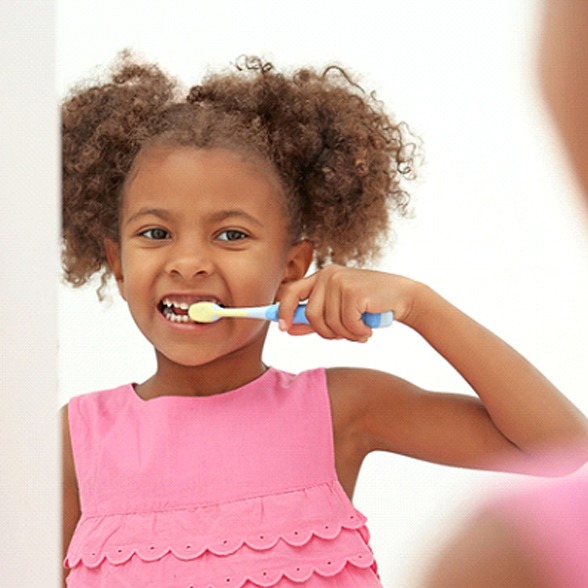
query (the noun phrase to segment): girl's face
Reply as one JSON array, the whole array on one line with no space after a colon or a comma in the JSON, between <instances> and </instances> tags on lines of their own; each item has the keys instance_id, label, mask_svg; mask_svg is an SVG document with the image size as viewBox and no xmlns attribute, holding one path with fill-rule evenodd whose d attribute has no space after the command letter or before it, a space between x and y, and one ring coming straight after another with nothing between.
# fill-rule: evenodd
<instances>
[{"instance_id":1,"label":"girl's face","mask_svg":"<svg viewBox=\"0 0 588 588\"><path fill-rule=\"evenodd\" d=\"M159 360L187 367L197 367L231 356L259 362L267 325L264 321L224 319L208 324L194 323L185 318L187 305L202 300L214 301L225 306L258 306L272 303L281 283L303 277L310 261L310 246L304 242L291 245L278 181L271 172L234 152L222 149L197 149L189 147L150 147L139 155L125 188L120 219L120 243L106 242L107 253L122 296L127 301L133 318L144 335L155 347Z\"/></svg>"}]
</instances>

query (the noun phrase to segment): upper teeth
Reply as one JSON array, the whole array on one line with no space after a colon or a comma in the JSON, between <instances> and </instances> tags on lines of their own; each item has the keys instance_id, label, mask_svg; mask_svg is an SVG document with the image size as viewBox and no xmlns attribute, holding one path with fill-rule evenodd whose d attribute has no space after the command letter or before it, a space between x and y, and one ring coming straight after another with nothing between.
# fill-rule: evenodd
<instances>
[{"instance_id":1,"label":"upper teeth","mask_svg":"<svg viewBox=\"0 0 588 588\"><path fill-rule=\"evenodd\" d=\"M166 298L162 302L164 306L171 308L177 308L183 310L188 310L190 306L188 303L182 302L175 302L171 300Z\"/></svg>"}]
</instances>

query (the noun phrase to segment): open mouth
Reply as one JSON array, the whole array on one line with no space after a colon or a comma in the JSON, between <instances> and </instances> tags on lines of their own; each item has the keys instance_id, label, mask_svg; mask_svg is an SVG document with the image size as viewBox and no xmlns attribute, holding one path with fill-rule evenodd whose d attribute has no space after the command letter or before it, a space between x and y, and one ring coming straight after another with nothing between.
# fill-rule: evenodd
<instances>
[{"instance_id":1,"label":"open mouth","mask_svg":"<svg viewBox=\"0 0 588 588\"><path fill-rule=\"evenodd\" d=\"M173 297L167 297L162 299L158 306L159 310L166 320L175 323L193 324L193 320L188 316L188 310L192 304L203 301L212 302L222 306L217 299L209 297L190 297L189 299L185 297L171 298Z\"/></svg>"}]
</instances>

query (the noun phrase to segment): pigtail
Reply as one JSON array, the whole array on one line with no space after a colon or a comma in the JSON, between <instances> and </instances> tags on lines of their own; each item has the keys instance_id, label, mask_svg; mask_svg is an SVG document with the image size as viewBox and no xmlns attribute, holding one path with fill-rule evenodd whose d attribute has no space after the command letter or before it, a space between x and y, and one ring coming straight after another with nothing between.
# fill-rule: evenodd
<instances>
[{"instance_id":1,"label":"pigtail","mask_svg":"<svg viewBox=\"0 0 588 588\"><path fill-rule=\"evenodd\" d=\"M233 76L211 76L193 91L198 99L216 104L224 110L245 113L254 124L260 121L268 137L269 155L291 193L290 201L297 203L294 214L297 219L299 236L312 240L315 250L315 261L319 267L331 262L362 265L376 259L386 240L392 212L403 214L407 211L409 198L402 186L405 179L414 177L417 142L404 123L397 124L373 94L368 95L346 70L334 64L319 72L305 67L288 76L277 71L271 65L255 57L242 57L234 64L238 73Z\"/></svg>"},{"instance_id":2,"label":"pigtail","mask_svg":"<svg viewBox=\"0 0 588 588\"><path fill-rule=\"evenodd\" d=\"M173 85L157 67L140 65L132 61L131 55L127 51L119 56L107 82L75 87L62 105L62 176L63 188L62 209L64 248L62 254L65 279L75 286L82 286L92 274L103 271L102 281L103 286L109 275L103 244L105 238L117 239L120 197L125 178L145 136L154 132L153 125L173 96Z\"/></svg>"}]
</instances>

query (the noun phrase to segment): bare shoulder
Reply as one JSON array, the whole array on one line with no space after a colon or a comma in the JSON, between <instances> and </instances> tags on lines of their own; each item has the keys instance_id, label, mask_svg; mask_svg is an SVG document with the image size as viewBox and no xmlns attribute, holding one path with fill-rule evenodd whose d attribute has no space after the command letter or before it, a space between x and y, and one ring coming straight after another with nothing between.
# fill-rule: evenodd
<instances>
[{"instance_id":1,"label":"bare shoulder","mask_svg":"<svg viewBox=\"0 0 588 588\"><path fill-rule=\"evenodd\" d=\"M497 430L480 400L474 396L425 390L401 378L381 371L349 368L337 368L326 371L332 407L335 434L348 448L363 457L373 451L383 451L402 454L429 461L462 467L487 467L488 456L514 458L512 445Z\"/></svg>"},{"instance_id":2,"label":"bare shoulder","mask_svg":"<svg viewBox=\"0 0 588 588\"><path fill-rule=\"evenodd\" d=\"M62 505L63 527L62 533L63 555L64 556L80 516L80 506L73 451L72 446L69 426L68 409L67 405L61 409L62 429L62 449L63 453L62 466L62 482L63 486L62 493L63 507Z\"/></svg>"},{"instance_id":3,"label":"bare shoulder","mask_svg":"<svg viewBox=\"0 0 588 588\"><path fill-rule=\"evenodd\" d=\"M327 375L329 388L338 389L346 391L357 391L365 393L371 390L383 388L388 391L403 387L410 384L406 381L389 373L377 370L364 368L343 367L327 368Z\"/></svg>"},{"instance_id":4,"label":"bare shoulder","mask_svg":"<svg viewBox=\"0 0 588 588\"><path fill-rule=\"evenodd\" d=\"M77 486L74 456L69 425L69 413L68 404L61 408L62 434L62 449L63 457L62 461L63 479L64 488L69 492L71 498L71 492L75 491L77 496Z\"/></svg>"},{"instance_id":5,"label":"bare shoulder","mask_svg":"<svg viewBox=\"0 0 588 588\"><path fill-rule=\"evenodd\" d=\"M355 438L358 443L363 444L366 453L374 449L370 444L369 434L374 415L383 411L386 413L386 420L390 426L397 416L402 413L402 405L406 403L408 398L419 393L419 388L400 378L382 371L359 368L332 368L327 370L327 380L332 409L335 432L342 433Z\"/></svg>"},{"instance_id":6,"label":"bare shoulder","mask_svg":"<svg viewBox=\"0 0 588 588\"><path fill-rule=\"evenodd\" d=\"M386 435L385 431L397 432L399 428L395 421L403 412L400 406L408 388L412 389L410 384L401 379L381 371L356 368L332 368L327 370L327 382L331 405L335 451L336 467L340 482L350 497L352 497L359 471L364 458L372 451L385 448L382 440ZM389 442L385 450L396 451L396 442Z\"/></svg>"},{"instance_id":7,"label":"bare shoulder","mask_svg":"<svg viewBox=\"0 0 588 588\"><path fill-rule=\"evenodd\" d=\"M69 405L67 404L60 409L61 424L62 440L62 449L65 456L72 454L71 441L70 431L69 424Z\"/></svg>"},{"instance_id":8,"label":"bare shoulder","mask_svg":"<svg viewBox=\"0 0 588 588\"><path fill-rule=\"evenodd\" d=\"M369 412L374 407L381 407L382 401L388 406L392 406L396 403L405 402L408 397L425 391L401 378L382 371L360 368L337 368L327 369L327 379L329 392L333 406L343 414L349 413L349 417L359 418Z\"/></svg>"},{"instance_id":9,"label":"bare shoulder","mask_svg":"<svg viewBox=\"0 0 588 588\"><path fill-rule=\"evenodd\" d=\"M69 405L64 405L61 410L62 446L63 460L62 458L63 478L64 485L68 485L77 489L77 484L75 466L74 453L73 449L69 423Z\"/></svg>"}]
</instances>

